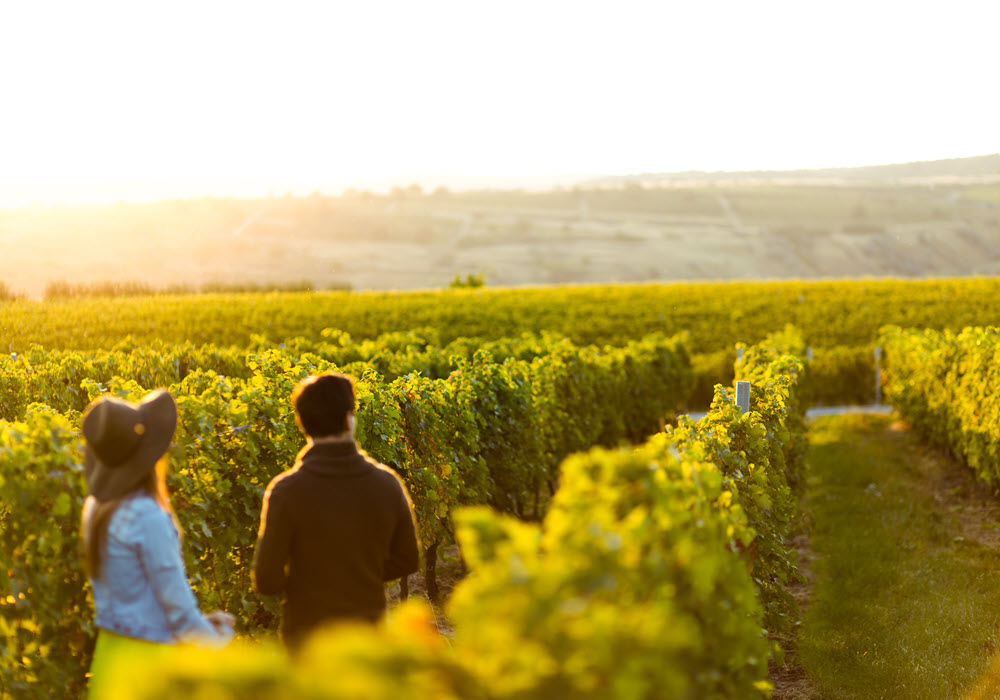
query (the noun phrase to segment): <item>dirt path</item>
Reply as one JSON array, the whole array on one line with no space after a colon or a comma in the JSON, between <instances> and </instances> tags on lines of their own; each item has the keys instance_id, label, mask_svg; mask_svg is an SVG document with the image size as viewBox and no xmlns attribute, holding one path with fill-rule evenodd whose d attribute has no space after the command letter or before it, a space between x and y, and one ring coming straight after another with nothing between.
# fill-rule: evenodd
<instances>
[{"instance_id":1,"label":"dirt path","mask_svg":"<svg viewBox=\"0 0 1000 700\"><path fill-rule=\"evenodd\" d=\"M771 662L769 679L775 687L770 700L819 700L821 696L814 682L809 676L798 655L796 633L776 639L787 650L783 665ZM804 614L809 605L811 589L815 582L815 574L813 564L816 555L812 550L808 533L808 522L805 522L805 530L794 537L793 544L799 556L798 567L804 578L803 582L790 587L790 591L799 607L800 614Z\"/></svg>"},{"instance_id":2,"label":"dirt path","mask_svg":"<svg viewBox=\"0 0 1000 700\"><path fill-rule=\"evenodd\" d=\"M976 481L968 469L941 451L925 446L903 423L890 416L845 416L818 417L811 422L810 472L804 501L810 518L796 543L806 584L794 593L801 607L801 625L783 666L771 668L777 700L829 698L975 699L1000 697L1000 500L994 490Z\"/></svg>"},{"instance_id":3,"label":"dirt path","mask_svg":"<svg viewBox=\"0 0 1000 700\"><path fill-rule=\"evenodd\" d=\"M453 589L467 574L461 561L457 545L448 545L439 552L436 568L436 580L439 590L438 601L431 600L427 592L423 571L408 576L408 598L422 598L430 604L434 612L436 626L441 634L449 638L454 637L454 629L445 612L445 605ZM387 602L390 607L398 604L400 600L400 590L399 581L391 583L387 588Z\"/></svg>"}]
</instances>

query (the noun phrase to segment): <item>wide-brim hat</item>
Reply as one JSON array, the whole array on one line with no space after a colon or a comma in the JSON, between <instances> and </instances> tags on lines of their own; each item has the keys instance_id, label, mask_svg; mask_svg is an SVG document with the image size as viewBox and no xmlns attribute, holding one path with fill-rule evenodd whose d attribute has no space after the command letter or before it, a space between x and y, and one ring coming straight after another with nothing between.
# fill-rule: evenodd
<instances>
[{"instance_id":1,"label":"wide-brim hat","mask_svg":"<svg viewBox=\"0 0 1000 700\"><path fill-rule=\"evenodd\" d=\"M86 443L84 457L84 473L89 493L101 502L111 501L126 495L141 483L168 449L176 428L177 410L175 401L164 388L153 392L136 404L109 396L99 397L88 406L82 419L82 430Z\"/></svg>"}]
</instances>

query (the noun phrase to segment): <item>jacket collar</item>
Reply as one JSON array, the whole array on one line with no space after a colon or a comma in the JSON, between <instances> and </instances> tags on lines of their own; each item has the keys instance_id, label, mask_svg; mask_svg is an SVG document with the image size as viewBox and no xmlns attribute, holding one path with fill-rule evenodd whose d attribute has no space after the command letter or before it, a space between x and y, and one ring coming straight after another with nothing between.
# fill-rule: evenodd
<instances>
[{"instance_id":1,"label":"jacket collar","mask_svg":"<svg viewBox=\"0 0 1000 700\"><path fill-rule=\"evenodd\" d=\"M351 476L362 473L368 470L370 466L359 449L355 441L346 441L333 443L307 444L299 453L297 459L300 469L319 475L328 476Z\"/></svg>"}]
</instances>

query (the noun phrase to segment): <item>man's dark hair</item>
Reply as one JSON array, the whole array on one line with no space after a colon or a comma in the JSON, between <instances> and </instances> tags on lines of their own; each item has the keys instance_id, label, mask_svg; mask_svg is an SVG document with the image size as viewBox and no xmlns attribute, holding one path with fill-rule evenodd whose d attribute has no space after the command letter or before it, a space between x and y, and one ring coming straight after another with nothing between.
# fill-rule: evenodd
<instances>
[{"instance_id":1,"label":"man's dark hair","mask_svg":"<svg viewBox=\"0 0 1000 700\"><path fill-rule=\"evenodd\" d=\"M330 372L311 376L303 380L295 387L291 399L297 423L302 431L310 438L319 438L342 433L348 429L346 415L355 410L355 399L352 380L348 377L337 373Z\"/></svg>"}]
</instances>

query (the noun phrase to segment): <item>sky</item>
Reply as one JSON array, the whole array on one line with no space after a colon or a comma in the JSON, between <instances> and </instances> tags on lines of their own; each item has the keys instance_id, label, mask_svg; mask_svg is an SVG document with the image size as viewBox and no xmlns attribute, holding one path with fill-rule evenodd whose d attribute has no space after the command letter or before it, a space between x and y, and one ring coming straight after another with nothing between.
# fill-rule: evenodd
<instances>
[{"instance_id":1,"label":"sky","mask_svg":"<svg viewBox=\"0 0 1000 700\"><path fill-rule=\"evenodd\" d=\"M456 185L498 182L542 184L575 177L689 170L794 169L903 162L1000 153L997 29L1000 6L995 0L939 2L868 0L862 2L671 0L449 2L331 1L62 2L0 0L0 205L323 190L413 182Z\"/></svg>"}]
</instances>

